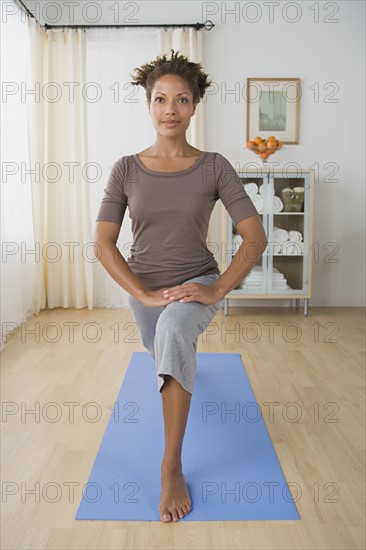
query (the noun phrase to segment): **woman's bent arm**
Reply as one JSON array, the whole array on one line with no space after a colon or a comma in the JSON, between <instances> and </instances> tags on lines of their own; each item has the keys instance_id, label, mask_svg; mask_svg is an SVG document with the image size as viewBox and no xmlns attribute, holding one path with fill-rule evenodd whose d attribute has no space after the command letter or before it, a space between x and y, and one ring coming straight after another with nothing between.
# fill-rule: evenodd
<instances>
[{"instance_id":1,"label":"woman's bent arm","mask_svg":"<svg viewBox=\"0 0 366 550\"><path fill-rule=\"evenodd\" d=\"M243 239L243 241L228 267L218 280L214 283L213 287L219 290L221 300L233 289L240 283L257 263L264 252L268 243L264 228L259 216L252 216L239 222L236 226L238 232Z\"/></svg>"},{"instance_id":2,"label":"woman's bent arm","mask_svg":"<svg viewBox=\"0 0 366 550\"><path fill-rule=\"evenodd\" d=\"M119 225L113 222L106 222L100 221L96 223L94 239L94 249L95 255L112 278L125 290L137 299L141 299L150 289L133 273L125 260L119 251L116 245L117 240L120 229Z\"/></svg>"}]
</instances>

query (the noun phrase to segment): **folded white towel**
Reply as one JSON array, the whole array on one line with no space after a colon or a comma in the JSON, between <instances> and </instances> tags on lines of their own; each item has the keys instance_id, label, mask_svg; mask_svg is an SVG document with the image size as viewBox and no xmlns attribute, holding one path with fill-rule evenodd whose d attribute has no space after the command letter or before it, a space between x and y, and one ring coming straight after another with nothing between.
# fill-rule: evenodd
<instances>
[{"instance_id":1,"label":"folded white towel","mask_svg":"<svg viewBox=\"0 0 366 550\"><path fill-rule=\"evenodd\" d=\"M283 290L292 288L287 284L287 282L285 282L285 283L280 285L274 284L272 285L273 289L278 290Z\"/></svg>"},{"instance_id":2,"label":"folded white towel","mask_svg":"<svg viewBox=\"0 0 366 550\"><path fill-rule=\"evenodd\" d=\"M248 183L244 185L245 190L249 196L250 196L254 195L258 193L258 185L254 182L248 182Z\"/></svg>"},{"instance_id":3,"label":"folded white towel","mask_svg":"<svg viewBox=\"0 0 366 550\"><path fill-rule=\"evenodd\" d=\"M261 278L263 274L262 267L258 266L255 266L248 274L245 278L246 282L248 280ZM275 280L285 280L285 277L283 273L276 268L272 268L272 279ZM255 267L259 267L258 271L254 271Z\"/></svg>"},{"instance_id":4,"label":"folded white towel","mask_svg":"<svg viewBox=\"0 0 366 550\"><path fill-rule=\"evenodd\" d=\"M254 290L262 290L262 280L261 276L263 272L262 270L262 266L254 266L249 273L239 285L239 288L253 291ZM273 267L272 270L272 289L283 290L292 288L288 284L286 279L283 273L278 270L277 268Z\"/></svg>"},{"instance_id":5,"label":"folded white towel","mask_svg":"<svg viewBox=\"0 0 366 550\"><path fill-rule=\"evenodd\" d=\"M273 203L273 211L276 213L280 212L283 210L284 206L282 201L281 198L275 195L272 197Z\"/></svg>"},{"instance_id":6,"label":"folded white towel","mask_svg":"<svg viewBox=\"0 0 366 550\"><path fill-rule=\"evenodd\" d=\"M285 277L283 273L272 273L272 281L278 283L280 283L282 281L286 281Z\"/></svg>"},{"instance_id":7,"label":"folded white towel","mask_svg":"<svg viewBox=\"0 0 366 550\"><path fill-rule=\"evenodd\" d=\"M278 269L273 267L272 274L272 285L273 289L277 289L280 290L285 289L289 289L291 288L288 284L286 279L283 273L278 270Z\"/></svg>"},{"instance_id":8,"label":"folded white towel","mask_svg":"<svg viewBox=\"0 0 366 550\"><path fill-rule=\"evenodd\" d=\"M249 280L249 279L247 276L245 279L241 281L241 285L243 285L245 284L249 286L261 286L262 280L263 279L253 280Z\"/></svg>"},{"instance_id":9,"label":"folded white towel","mask_svg":"<svg viewBox=\"0 0 366 550\"><path fill-rule=\"evenodd\" d=\"M282 253L286 255L300 255L302 254L301 243L287 241L287 242L282 243Z\"/></svg>"},{"instance_id":10,"label":"folded white towel","mask_svg":"<svg viewBox=\"0 0 366 550\"><path fill-rule=\"evenodd\" d=\"M263 274L258 272L253 273L252 271L241 281L241 285L254 286L261 286L263 278Z\"/></svg>"},{"instance_id":11,"label":"folded white towel","mask_svg":"<svg viewBox=\"0 0 366 550\"><path fill-rule=\"evenodd\" d=\"M265 189L265 185L263 183L258 189L258 193L262 196L264 196ZM270 189L268 185L267 192L268 195ZM274 191L272 189L272 195L274 195Z\"/></svg>"},{"instance_id":12,"label":"folded white towel","mask_svg":"<svg viewBox=\"0 0 366 550\"><path fill-rule=\"evenodd\" d=\"M301 232L294 230L289 230L289 241L294 242L301 242L303 238Z\"/></svg>"},{"instance_id":13,"label":"folded white towel","mask_svg":"<svg viewBox=\"0 0 366 550\"><path fill-rule=\"evenodd\" d=\"M289 234L287 230L274 226L273 229L273 242L276 243L282 243L289 240Z\"/></svg>"},{"instance_id":14,"label":"folded white towel","mask_svg":"<svg viewBox=\"0 0 366 550\"><path fill-rule=\"evenodd\" d=\"M280 243L273 243L271 244L272 248L272 254L281 254L282 252L282 244Z\"/></svg>"},{"instance_id":15,"label":"folded white towel","mask_svg":"<svg viewBox=\"0 0 366 550\"><path fill-rule=\"evenodd\" d=\"M300 243L296 243L297 247L298 247L298 251L299 255L303 255L304 253L304 243L302 242L298 242Z\"/></svg>"},{"instance_id":16,"label":"folded white towel","mask_svg":"<svg viewBox=\"0 0 366 550\"><path fill-rule=\"evenodd\" d=\"M251 281L257 282L262 280L262 276L260 275L253 275L255 276L248 275L245 279L245 280L249 281L253 282Z\"/></svg>"},{"instance_id":17,"label":"folded white towel","mask_svg":"<svg viewBox=\"0 0 366 550\"><path fill-rule=\"evenodd\" d=\"M257 194L255 195L253 195L250 197L258 213L263 213L263 198L261 195Z\"/></svg>"},{"instance_id":18,"label":"folded white towel","mask_svg":"<svg viewBox=\"0 0 366 550\"><path fill-rule=\"evenodd\" d=\"M261 289L262 285L261 283L255 282L245 281L239 284L240 288L247 289ZM286 289L290 288L286 280L282 280L284 281L272 281L272 287L275 289Z\"/></svg>"}]
</instances>

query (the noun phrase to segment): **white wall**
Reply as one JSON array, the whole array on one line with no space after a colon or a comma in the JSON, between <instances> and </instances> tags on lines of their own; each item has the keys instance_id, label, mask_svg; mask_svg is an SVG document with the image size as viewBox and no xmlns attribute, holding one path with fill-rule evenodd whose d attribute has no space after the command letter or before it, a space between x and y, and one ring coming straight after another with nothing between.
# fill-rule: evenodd
<instances>
[{"instance_id":1,"label":"white wall","mask_svg":"<svg viewBox=\"0 0 366 550\"><path fill-rule=\"evenodd\" d=\"M216 26L210 31L203 31L205 48L203 65L221 91L206 98L206 150L219 151L235 164L242 166L254 159L249 151L243 150L246 138L246 102L243 92L247 77L297 77L301 78L302 94L300 109L300 136L298 145L288 145L286 151L281 152L281 163L294 162L305 168L319 167L319 178L314 187L314 218L313 241L319 243L320 260L313 263L313 295L309 306L365 306L365 300L365 73L365 6L364 1L346 1L332 2L289 2L285 1L265 2L167 2L130 2L128 10L122 10L126 3L122 2L120 23L131 24L133 18L138 24L202 22L210 18ZM231 305L289 305L293 300L274 301L232 300ZM114 23L113 14L109 8L114 2L100 2L102 17L97 24ZM216 241L220 241L217 204L210 223ZM326 257L332 249L326 248L328 243L335 243L339 247L335 263L326 263ZM68 23L68 12L63 2L59 0L61 18L57 24ZM74 24L86 24L81 15L81 6L89 3L85 0L75 12ZM225 88L232 89L239 85L240 97L224 93ZM327 97L335 90L336 103L327 102ZM319 21L315 22L314 6L319 6ZM319 88L319 101L315 97L313 87ZM337 172L333 173L332 167L326 163L335 163ZM270 20L270 5L273 10L273 21ZM28 1L30 9L36 3ZM298 22L288 22L298 17ZM236 9L235 14L226 13Z\"/></svg>"}]
</instances>

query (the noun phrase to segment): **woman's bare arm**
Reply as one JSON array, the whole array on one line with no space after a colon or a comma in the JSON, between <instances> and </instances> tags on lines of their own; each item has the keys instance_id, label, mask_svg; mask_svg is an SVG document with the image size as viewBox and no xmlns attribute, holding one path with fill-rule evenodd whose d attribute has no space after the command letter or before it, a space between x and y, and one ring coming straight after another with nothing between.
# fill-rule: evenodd
<instances>
[{"instance_id":1,"label":"woman's bare arm","mask_svg":"<svg viewBox=\"0 0 366 550\"><path fill-rule=\"evenodd\" d=\"M150 289L133 273L125 260L117 248L116 244L120 230L120 225L113 222L97 221L94 236L94 249L95 255L109 274L123 289L136 298L140 300Z\"/></svg>"},{"instance_id":2,"label":"woman's bare arm","mask_svg":"<svg viewBox=\"0 0 366 550\"><path fill-rule=\"evenodd\" d=\"M243 240L239 248L228 267L221 276L214 284L213 287L219 290L221 300L233 289L240 283L257 263L267 247L268 241L261 220L259 216L251 216L239 222L236 227Z\"/></svg>"}]
</instances>

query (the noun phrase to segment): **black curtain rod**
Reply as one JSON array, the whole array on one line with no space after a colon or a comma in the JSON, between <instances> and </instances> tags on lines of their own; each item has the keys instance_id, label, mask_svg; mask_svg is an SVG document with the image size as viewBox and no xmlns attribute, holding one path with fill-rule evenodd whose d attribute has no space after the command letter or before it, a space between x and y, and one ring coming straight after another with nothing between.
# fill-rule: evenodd
<instances>
[{"instance_id":1,"label":"black curtain rod","mask_svg":"<svg viewBox=\"0 0 366 550\"><path fill-rule=\"evenodd\" d=\"M125 25L59 25L52 25L46 24L41 26L47 30L57 28L84 29L89 28L115 28L144 27L153 27L164 28L173 27L177 28L186 27L192 27L198 30L203 28L206 30L211 30L215 25L209 20L204 23L173 24L159 24ZM20 4L25 13L30 17L35 18L35 17L25 5L22 0L17 0Z\"/></svg>"},{"instance_id":2,"label":"black curtain rod","mask_svg":"<svg viewBox=\"0 0 366 550\"><path fill-rule=\"evenodd\" d=\"M50 25L46 24L43 26L46 30L50 29L61 28L80 29L93 28L115 28L146 27L167 27L165 28L172 27L180 28L185 27L193 27L197 30L204 28L206 30L211 30L215 26L211 21L207 21L204 23L174 24L151 24L129 25L72 25Z\"/></svg>"},{"instance_id":3,"label":"black curtain rod","mask_svg":"<svg viewBox=\"0 0 366 550\"><path fill-rule=\"evenodd\" d=\"M35 18L34 14L32 14L25 4L24 4L22 0L14 0L20 4L22 10L29 16L33 18Z\"/></svg>"}]
</instances>

